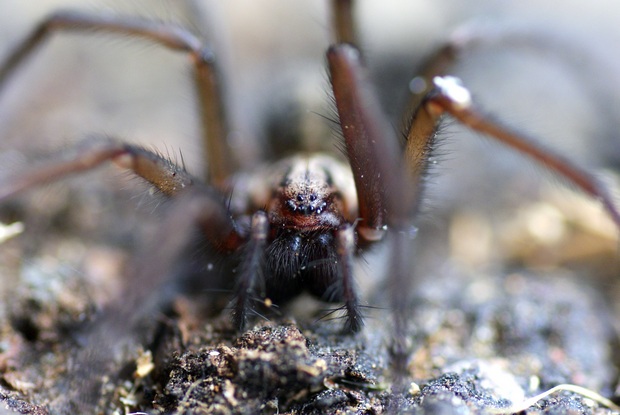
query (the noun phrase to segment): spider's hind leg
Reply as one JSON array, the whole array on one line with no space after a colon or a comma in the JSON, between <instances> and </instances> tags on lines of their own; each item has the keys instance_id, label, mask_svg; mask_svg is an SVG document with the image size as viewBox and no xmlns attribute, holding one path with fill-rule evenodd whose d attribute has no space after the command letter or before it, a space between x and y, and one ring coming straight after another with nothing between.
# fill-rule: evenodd
<instances>
[{"instance_id":1,"label":"spider's hind leg","mask_svg":"<svg viewBox=\"0 0 620 415\"><path fill-rule=\"evenodd\" d=\"M0 91L13 74L41 44L53 34L61 31L97 32L115 34L131 37L139 37L172 50L186 53L194 67L194 77L198 101L200 105L199 115L202 123L204 157L208 164L207 180L219 190L225 190L227 179L236 171L236 162L227 141L228 125L218 69L215 60L213 51L187 29L170 23L149 21L134 17L95 15L72 11L59 11L48 16L17 46L0 67Z\"/></svg>"},{"instance_id":2,"label":"spider's hind leg","mask_svg":"<svg viewBox=\"0 0 620 415\"><path fill-rule=\"evenodd\" d=\"M442 115L447 114L468 127L500 142L520 152L539 163L548 170L564 178L590 196L600 201L618 227L620 228L620 212L611 195L595 176L566 158L545 147L524 133L510 128L485 114L475 106L468 90L455 77L435 77L433 81L434 87L424 98L414 114L407 136L405 155L410 174L416 184L416 193L421 192L424 174L435 140L435 132Z\"/></svg>"}]
</instances>

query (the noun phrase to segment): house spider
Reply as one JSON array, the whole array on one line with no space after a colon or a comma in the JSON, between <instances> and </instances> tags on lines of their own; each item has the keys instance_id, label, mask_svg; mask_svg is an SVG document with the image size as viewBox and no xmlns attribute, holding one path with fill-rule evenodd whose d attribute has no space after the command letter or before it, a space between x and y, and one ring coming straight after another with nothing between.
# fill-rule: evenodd
<instances>
[{"instance_id":1,"label":"house spider","mask_svg":"<svg viewBox=\"0 0 620 415\"><path fill-rule=\"evenodd\" d=\"M109 139L85 142L77 155L67 160L54 161L0 182L0 202L36 186L112 162L144 179L173 202L151 249L152 259L138 274L161 283L165 281L171 266L193 236L193 230L199 230L212 250L223 256L239 256L231 305L233 324L239 332L245 329L251 316L272 305L285 303L305 291L324 301L342 304L345 333L355 333L363 328L363 313L355 286L352 263L356 256L376 243L387 239L391 246L387 276L394 319L393 361L395 377L402 376L408 351L403 342L411 284L412 246L416 231L415 225L430 155L434 149L437 127L443 115L449 115L465 125L524 153L602 202L616 224L620 225L620 214L605 190L592 175L552 152L542 148L524 134L506 127L484 115L476 107L467 89L456 78L433 75L431 85L413 116L402 146L383 115L366 75L362 58L356 48L348 1L335 1L334 8L338 42L328 48L327 59L331 83L348 166L335 157L324 154L306 154L291 156L245 175L238 174L228 142L227 121L220 94L216 62L210 49L188 31L174 26L118 17L91 16L78 13L62 12L52 15L17 48L0 70L0 83L5 82L27 56L50 34L64 30L95 30L142 37L188 55L194 65L197 90L202 110L205 155L209 171L206 180L199 179L165 157L141 147Z\"/></svg>"}]
</instances>

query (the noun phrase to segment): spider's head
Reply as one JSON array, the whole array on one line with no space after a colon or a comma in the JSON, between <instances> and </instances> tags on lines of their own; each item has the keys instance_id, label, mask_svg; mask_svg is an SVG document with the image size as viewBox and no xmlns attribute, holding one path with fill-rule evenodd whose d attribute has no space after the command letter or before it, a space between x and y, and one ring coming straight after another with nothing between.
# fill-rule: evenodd
<instances>
[{"instance_id":1,"label":"spider's head","mask_svg":"<svg viewBox=\"0 0 620 415\"><path fill-rule=\"evenodd\" d=\"M296 157L291 160L281 177L279 184L274 190L270 211L271 223L289 228L295 228L301 231L322 228L337 228L343 223L343 206L341 194L334 185L330 171L320 164L312 157Z\"/></svg>"},{"instance_id":2,"label":"spider's head","mask_svg":"<svg viewBox=\"0 0 620 415\"><path fill-rule=\"evenodd\" d=\"M282 198L286 200L285 204L292 214L311 215L320 215L328 206L328 201L329 193L325 187L318 183L311 184L305 183L290 182L282 188Z\"/></svg>"}]
</instances>

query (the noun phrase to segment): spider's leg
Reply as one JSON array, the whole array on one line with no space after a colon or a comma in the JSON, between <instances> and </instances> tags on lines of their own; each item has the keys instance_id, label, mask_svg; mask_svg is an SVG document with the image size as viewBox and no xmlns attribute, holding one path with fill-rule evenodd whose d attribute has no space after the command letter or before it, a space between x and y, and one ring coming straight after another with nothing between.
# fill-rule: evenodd
<instances>
[{"instance_id":1,"label":"spider's leg","mask_svg":"<svg viewBox=\"0 0 620 415\"><path fill-rule=\"evenodd\" d=\"M176 275L174 269L182 252L193 242L197 231L206 236L216 248L238 247L240 240L225 204L213 189L202 187L193 187L180 193L169 206L155 237L150 238L144 249L130 265L129 272L132 278L124 278L125 287L121 290L123 294L106 305L105 311L91 326L84 339L85 346L77 350L69 368L70 374L67 378L66 393L54 404L59 413L92 413L100 398L101 382L105 374L118 373L120 368L114 367L115 357L120 350L143 340L145 321L154 321L153 316L163 304L167 303L174 294L169 288Z\"/></svg>"},{"instance_id":2,"label":"spider's leg","mask_svg":"<svg viewBox=\"0 0 620 415\"><path fill-rule=\"evenodd\" d=\"M336 251L338 259L338 268L340 279L342 286L342 298L347 319L343 329L346 332L352 333L360 331L363 325L363 317L360 311L359 301L353 277L353 259L355 251L355 238L353 226L346 225L336 232Z\"/></svg>"},{"instance_id":3,"label":"spider's leg","mask_svg":"<svg viewBox=\"0 0 620 415\"><path fill-rule=\"evenodd\" d=\"M340 45L327 52L331 78L348 157L354 174L361 220L357 227L361 245L382 239L388 225L390 229L389 241L391 245L388 286L394 314L394 329L392 341L392 362L395 385L402 390L402 383L407 374L407 362L409 354L406 340L408 304L413 287L412 254L416 231L413 223L419 204L422 189L415 177L407 176L397 138L383 114L374 93L369 90L369 82L364 74L359 53L352 46ZM338 42L358 43L353 14L354 0L332 0L332 7L334 31Z\"/></svg>"},{"instance_id":4,"label":"spider's leg","mask_svg":"<svg viewBox=\"0 0 620 415\"><path fill-rule=\"evenodd\" d=\"M181 192L175 197L167 208L160 227L155 236L148 241L131 268L132 278L127 280L126 296L111 308L111 314L131 314L133 320L127 320L127 315L119 321L134 321L138 323L143 320L137 311L144 302L145 293L161 293L165 291L160 289L173 275L172 268L190 244L199 239L205 238L216 251L227 252L237 249L246 239L239 233L222 197L213 188L198 186Z\"/></svg>"},{"instance_id":5,"label":"spider's leg","mask_svg":"<svg viewBox=\"0 0 620 415\"><path fill-rule=\"evenodd\" d=\"M600 201L616 224L620 227L620 213L611 196L606 189L592 174L565 158L539 144L524 133L512 129L484 114L473 104L469 91L461 85L457 78L450 77L435 77L434 82L435 88L425 97L414 117L407 136L406 155L409 166L416 183L421 183L423 170L428 162L428 157L433 145L435 126L443 114L448 114L473 130L484 134L522 153L536 161L549 170L565 178L587 194Z\"/></svg>"},{"instance_id":6,"label":"spider's leg","mask_svg":"<svg viewBox=\"0 0 620 415\"><path fill-rule=\"evenodd\" d=\"M194 66L195 80L201 111L200 115L202 124L205 159L208 163L208 178L213 185L222 189L226 180L235 170L235 163L227 142L228 126L223 101L223 95L220 89L218 71L212 50L203 44L200 39L184 28L168 23L150 21L132 17L112 16L95 16L78 12L62 11L51 15L41 22L33 32L18 45L0 69L0 90L8 78L27 57L31 55L44 40L57 31L72 31L112 33L143 38L173 50L180 51L188 54Z\"/></svg>"},{"instance_id":7,"label":"spider's leg","mask_svg":"<svg viewBox=\"0 0 620 415\"><path fill-rule=\"evenodd\" d=\"M460 53L465 46L464 44L457 42L456 38L450 40L435 50L433 54L425 59L422 65L416 72L416 76L410 83L409 87L411 94L408 110L415 112L421 107L422 102L426 96L433 88L431 80L435 77L446 75L457 60Z\"/></svg>"},{"instance_id":8,"label":"spider's leg","mask_svg":"<svg viewBox=\"0 0 620 415\"><path fill-rule=\"evenodd\" d=\"M106 139L102 141L93 141L89 140L83 144L77 154L67 160L54 161L18 174L0 181L0 201L36 186L52 182L69 175L92 169L107 161L112 161L123 168L127 168L153 185L165 195L172 196L195 183L195 179L183 169L167 159L140 147Z\"/></svg>"},{"instance_id":9,"label":"spider's leg","mask_svg":"<svg viewBox=\"0 0 620 415\"><path fill-rule=\"evenodd\" d=\"M244 248L245 252L244 259L241 265L240 271L235 289L236 295L232 302L232 316L235 327L240 331L244 330L247 323L248 312L253 308L252 303L256 296L257 292L264 291L264 279L262 274L263 266L263 257L265 250L269 228L269 223L266 213L262 211L257 211L252 217L250 234L249 239Z\"/></svg>"},{"instance_id":10,"label":"spider's leg","mask_svg":"<svg viewBox=\"0 0 620 415\"><path fill-rule=\"evenodd\" d=\"M397 387L401 387L404 379L407 375L407 360L409 355L406 338L409 302L413 286L412 255L415 230L413 224L417 202L411 178L406 170L397 138L387 122L372 91L355 48L347 44L331 46L327 55L334 94L348 156L352 168L358 195L360 220L357 229L361 244L380 240L388 229L391 247L388 273L388 287L393 308L394 326L392 345L392 354L393 373Z\"/></svg>"},{"instance_id":11,"label":"spider's leg","mask_svg":"<svg viewBox=\"0 0 620 415\"><path fill-rule=\"evenodd\" d=\"M411 216L411 201L408 181L402 160L400 147L395 134L382 113L360 61L358 50L347 44L339 44L329 48L327 53L331 82L345 144L345 150L352 168L359 201L359 222L357 230L363 242L378 241L383 237L388 225L397 225L397 222L408 222Z\"/></svg>"},{"instance_id":12,"label":"spider's leg","mask_svg":"<svg viewBox=\"0 0 620 415\"><path fill-rule=\"evenodd\" d=\"M335 32L335 39L336 43L347 43L356 44L357 36L355 21L353 17L353 6L354 0L332 0L331 4L332 14L332 26Z\"/></svg>"},{"instance_id":13,"label":"spider's leg","mask_svg":"<svg viewBox=\"0 0 620 415\"><path fill-rule=\"evenodd\" d=\"M494 50L509 50L523 49L530 53L538 53L563 61L566 66L577 66L584 59L583 54L576 47L574 43L549 34L521 28L511 28L503 26L481 24L477 22L471 22L456 28L452 34L428 56L424 60L421 66L416 71L417 75L410 84L411 97L409 106L412 111L418 108L424 98L434 87L432 80L437 76L448 75L456 63L472 52L483 49Z\"/></svg>"}]
</instances>

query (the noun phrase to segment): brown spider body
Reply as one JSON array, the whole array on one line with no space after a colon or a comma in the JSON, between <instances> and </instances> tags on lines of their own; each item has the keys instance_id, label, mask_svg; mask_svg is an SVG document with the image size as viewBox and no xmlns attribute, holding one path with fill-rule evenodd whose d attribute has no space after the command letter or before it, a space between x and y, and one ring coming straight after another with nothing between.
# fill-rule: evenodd
<instances>
[{"instance_id":1,"label":"brown spider body","mask_svg":"<svg viewBox=\"0 0 620 415\"><path fill-rule=\"evenodd\" d=\"M339 279L335 266L338 260L335 245L335 233L346 223L353 223L357 217L357 200L353 176L349 167L334 157L324 154L293 155L272 165L260 168L256 174L239 176L233 179L233 192L232 205L237 212L232 214L242 223L255 212L264 211L268 220L268 231L262 273L265 279L265 290L263 295L277 303L285 302L305 290L317 297L330 302L342 301L342 293L336 289Z\"/></svg>"},{"instance_id":2,"label":"brown spider body","mask_svg":"<svg viewBox=\"0 0 620 415\"><path fill-rule=\"evenodd\" d=\"M271 227L278 228L296 229L303 232L339 228L345 221L352 222L357 218L357 197L350 167L334 157L326 154L297 155L286 158L274 164L259 169L255 175L243 175L233 181L233 199L232 203L236 210L249 214L259 209L263 209L267 212ZM247 192L247 197L241 194Z\"/></svg>"}]
</instances>

